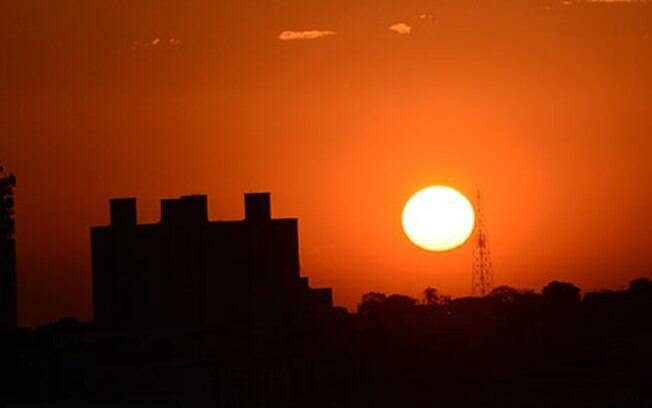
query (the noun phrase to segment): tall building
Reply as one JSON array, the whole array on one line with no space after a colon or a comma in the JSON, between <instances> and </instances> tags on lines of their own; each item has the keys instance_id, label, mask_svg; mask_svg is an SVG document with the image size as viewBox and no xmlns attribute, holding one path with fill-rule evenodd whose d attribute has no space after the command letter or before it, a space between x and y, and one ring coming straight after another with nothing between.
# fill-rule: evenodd
<instances>
[{"instance_id":1,"label":"tall building","mask_svg":"<svg viewBox=\"0 0 652 408\"><path fill-rule=\"evenodd\" d=\"M331 289L310 289L307 278L300 277L297 219L271 219L270 193L245 194L245 219L236 221L208 221L207 196L200 195L161 200L161 222L154 224L138 224L135 198L110 200L110 225L91 228L94 320L98 327L113 328L212 328L244 332L279 332L312 316L327 313L332 307Z\"/></svg>"},{"instance_id":2,"label":"tall building","mask_svg":"<svg viewBox=\"0 0 652 408\"><path fill-rule=\"evenodd\" d=\"M16 275L16 246L14 238L15 229L13 189L16 184L16 179L14 175L3 176L3 169L0 164L0 331L12 330L17 327L17 298Z\"/></svg>"}]
</instances>

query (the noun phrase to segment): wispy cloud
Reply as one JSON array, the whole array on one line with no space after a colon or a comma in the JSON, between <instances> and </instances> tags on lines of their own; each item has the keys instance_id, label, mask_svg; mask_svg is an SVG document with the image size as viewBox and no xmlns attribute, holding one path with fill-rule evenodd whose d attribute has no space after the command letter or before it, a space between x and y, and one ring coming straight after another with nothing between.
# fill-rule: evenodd
<instances>
[{"instance_id":1,"label":"wispy cloud","mask_svg":"<svg viewBox=\"0 0 652 408\"><path fill-rule=\"evenodd\" d=\"M404 23L396 23L398 24L391 25L388 30L394 31L402 35L411 33L412 27Z\"/></svg>"},{"instance_id":2,"label":"wispy cloud","mask_svg":"<svg viewBox=\"0 0 652 408\"><path fill-rule=\"evenodd\" d=\"M308 30L306 31L284 31L279 34L278 39L283 41L292 40L309 40L323 38L330 36L335 35L335 32L331 31L323 30Z\"/></svg>"},{"instance_id":3,"label":"wispy cloud","mask_svg":"<svg viewBox=\"0 0 652 408\"><path fill-rule=\"evenodd\" d=\"M585 0L586 2L591 3L646 3L649 1L647 0Z\"/></svg>"},{"instance_id":4,"label":"wispy cloud","mask_svg":"<svg viewBox=\"0 0 652 408\"><path fill-rule=\"evenodd\" d=\"M131 44L133 49L142 48L148 48L156 46L161 42L161 38L155 38L151 40L142 41L144 40L141 40L135 41Z\"/></svg>"},{"instance_id":5,"label":"wispy cloud","mask_svg":"<svg viewBox=\"0 0 652 408\"><path fill-rule=\"evenodd\" d=\"M140 40L132 42L132 49L137 49L157 47L166 45L170 47L178 47L183 43L179 39L175 38L170 38L166 41L162 40L162 39L158 37L151 40Z\"/></svg>"},{"instance_id":6,"label":"wispy cloud","mask_svg":"<svg viewBox=\"0 0 652 408\"><path fill-rule=\"evenodd\" d=\"M427 13L424 13L419 15L419 19L424 20L432 19L435 17L431 14Z\"/></svg>"}]
</instances>

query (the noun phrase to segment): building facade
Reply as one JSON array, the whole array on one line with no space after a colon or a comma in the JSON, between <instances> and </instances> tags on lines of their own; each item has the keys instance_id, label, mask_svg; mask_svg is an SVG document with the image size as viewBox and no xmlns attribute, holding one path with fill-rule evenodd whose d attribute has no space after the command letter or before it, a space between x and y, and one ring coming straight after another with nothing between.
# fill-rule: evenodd
<instances>
[{"instance_id":1,"label":"building facade","mask_svg":"<svg viewBox=\"0 0 652 408\"><path fill-rule=\"evenodd\" d=\"M161 200L161 221L155 224L138 224L135 198L110 200L110 225L91 228L94 321L97 326L109 329L188 328L215 328L226 332L282 334L289 328L301 325L312 318L329 312L332 307L331 289L310 289L306 278L300 276L298 240L298 223L296 219L271 219L270 193L245 194L245 219L237 221L208 221L207 196L200 195Z\"/></svg>"}]
</instances>

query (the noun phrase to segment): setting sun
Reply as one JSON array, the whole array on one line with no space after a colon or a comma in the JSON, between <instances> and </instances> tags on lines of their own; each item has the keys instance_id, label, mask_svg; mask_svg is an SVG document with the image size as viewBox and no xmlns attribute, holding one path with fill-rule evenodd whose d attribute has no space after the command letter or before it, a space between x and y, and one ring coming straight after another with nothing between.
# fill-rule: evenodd
<instances>
[{"instance_id":1,"label":"setting sun","mask_svg":"<svg viewBox=\"0 0 652 408\"><path fill-rule=\"evenodd\" d=\"M473 207L467 198L455 189L445 186L432 186L423 189L414 194L406 204L403 211L402 218L403 227L408 238L417 246L432 251L446 251L459 246L467 240L473 230L475 218Z\"/></svg>"}]
</instances>

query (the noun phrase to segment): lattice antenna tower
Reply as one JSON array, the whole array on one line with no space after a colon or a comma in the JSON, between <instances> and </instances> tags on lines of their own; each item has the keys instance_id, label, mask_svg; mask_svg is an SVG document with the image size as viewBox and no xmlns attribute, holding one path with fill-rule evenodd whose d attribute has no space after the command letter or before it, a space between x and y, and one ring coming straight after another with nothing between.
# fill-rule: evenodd
<instances>
[{"instance_id":1,"label":"lattice antenna tower","mask_svg":"<svg viewBox=\"0 0 652 408\"><path fill-rule=\"evenodd\" d=\"M476 197L476 227L474 237L472 275L472 286L471 290L472 296L484 296L488 294L493 287L493 269L491 257L487 239L487 233L483 199L481 192L478 189Z\"/></svg>"}]
</instances>

